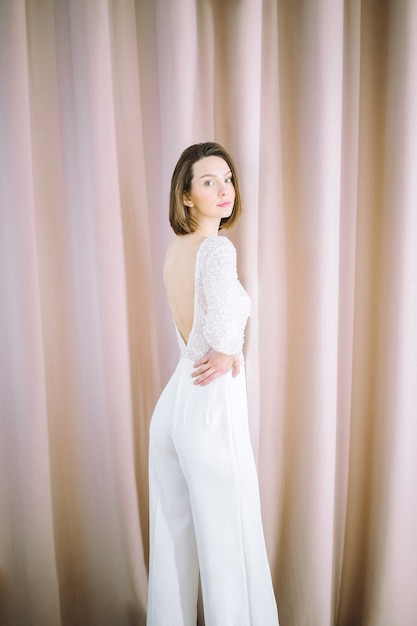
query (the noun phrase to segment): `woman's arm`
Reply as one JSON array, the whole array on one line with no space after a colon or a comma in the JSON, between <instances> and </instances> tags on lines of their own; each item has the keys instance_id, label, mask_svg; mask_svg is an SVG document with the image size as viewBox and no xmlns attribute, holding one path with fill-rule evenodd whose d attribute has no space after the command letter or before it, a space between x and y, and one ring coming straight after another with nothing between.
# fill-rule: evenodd
<instances>
[{"instance_id":1,"label":"woman's arm","mask_svg":"<svg viewBox=\"0 0 417 626\"><path fill-rule=\"evenodd\" d=\"M236 251L233 245L227 238L220 236L211 241L211 248L203 260L202 275L207 309L204 330L205 337L211 348L208 353L194 364L195 370L192 375L196 379L194 384L201 385L208 384L233 368L233 376L238 376L240 369L240 354L243 346L244 336L244 331L250 307L250 301L238 279L236 265Z\"/></svg>"}]
</instances>

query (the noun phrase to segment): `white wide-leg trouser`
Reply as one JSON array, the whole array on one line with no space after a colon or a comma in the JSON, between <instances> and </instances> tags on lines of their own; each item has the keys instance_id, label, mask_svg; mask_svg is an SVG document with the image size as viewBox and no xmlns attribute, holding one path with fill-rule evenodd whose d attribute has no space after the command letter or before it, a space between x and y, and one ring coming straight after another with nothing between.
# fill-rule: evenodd
<instances>
[{"instance_id":1,"label":"white wide-leg trouser","mask_svg":"<svg viewBox=\"0 0 417 626\"><path fill-rule=\"evenodd\" d=\"M262 528L257 474L248 430L246 388L244 367L235 379L228 373L204 387L195 386L191 377L193 365L189 359L182 358L158 402L151 421L149 470L150 492L150 565L147 626L196 626L198 583L200 573L206 626L277 626L278 618Z\"/></svg>"}]
</instances>

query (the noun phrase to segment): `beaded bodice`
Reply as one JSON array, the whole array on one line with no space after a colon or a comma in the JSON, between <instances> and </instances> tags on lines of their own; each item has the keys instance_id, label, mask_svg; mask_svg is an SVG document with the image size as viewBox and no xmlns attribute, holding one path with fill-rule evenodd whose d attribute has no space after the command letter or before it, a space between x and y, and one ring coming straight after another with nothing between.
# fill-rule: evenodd
<instances>
[{"instance_id":1,"label":"beaded bodice","mask_svg":"<svg viewBox=\"0 0 417 626\"><path fill-rule=\"evenodd\" d=\"M177 329L177 333L183 357L198 360L212 348L226 354L232 354L241 353L244 340L244 332L251 305L250 299L237 277L236 254L236 249L229 239L223 236L210 236L203 241L197 253L195 270L194 313L193 326L186 345Z\"/></svg>"}]
</instances>

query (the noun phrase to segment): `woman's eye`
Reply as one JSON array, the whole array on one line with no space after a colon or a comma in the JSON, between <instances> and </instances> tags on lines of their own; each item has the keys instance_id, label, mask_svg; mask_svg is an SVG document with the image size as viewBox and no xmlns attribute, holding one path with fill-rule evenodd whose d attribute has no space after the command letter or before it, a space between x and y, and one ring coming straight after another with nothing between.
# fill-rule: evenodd
<instances>
[{"instance_id":1,"label":"woman's eye","mask_svg":"<svg viewBox=\"0 0 417 626\"><path fill-rule=\"evenodd\" d=\"M225 181L227 183L233 183L233 181L232 177L228 177Z\"/></svg>"},{"instance_id":2,"label":"woman's eye","mask_svg":"<svg viewBox=\"0 0 417 626\"><path fill-rule=\"evenodd\" d=\"M213 180L208 180L204 182L205 186L211 186L215 184Z\"/></svg>"}]
</instances>

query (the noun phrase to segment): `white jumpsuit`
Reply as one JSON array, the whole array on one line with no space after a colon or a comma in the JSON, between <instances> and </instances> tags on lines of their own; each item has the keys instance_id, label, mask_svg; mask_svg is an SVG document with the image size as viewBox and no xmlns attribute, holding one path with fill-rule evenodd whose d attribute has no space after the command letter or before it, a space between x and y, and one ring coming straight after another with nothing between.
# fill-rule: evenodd
<instances>
[{"instance_id":1,"label":"white jumpsuit","mask_svg":"<svg viewBox=\"0 0 417 626\"><path fill-rule=\"evenodd\" d=\"M263 534L257 476L248 428L245 374L242 355L240 374L234 379L230 371L204 387L194 385L192 376L193 363L212 348L227 354L241 354L245 328L251 301L237 278L235 247L225 236L212 236L203 241L197 253L195 275L194 324L186 346L177 330L181 351L181 358L173 375L161 395L151 419L149 471L150 503L150 565L147 626L196 626L198 583L200 574L206 626L278 626L278 618Z\"/></svg>"}]
</instances>

